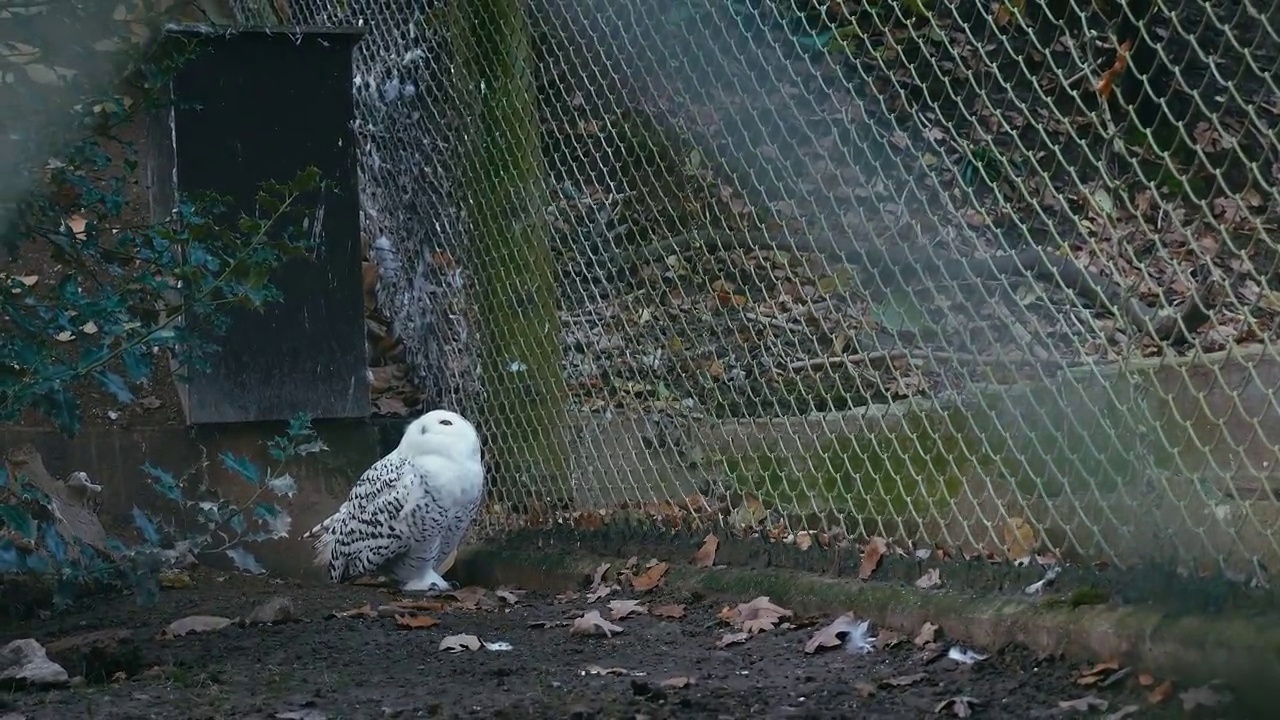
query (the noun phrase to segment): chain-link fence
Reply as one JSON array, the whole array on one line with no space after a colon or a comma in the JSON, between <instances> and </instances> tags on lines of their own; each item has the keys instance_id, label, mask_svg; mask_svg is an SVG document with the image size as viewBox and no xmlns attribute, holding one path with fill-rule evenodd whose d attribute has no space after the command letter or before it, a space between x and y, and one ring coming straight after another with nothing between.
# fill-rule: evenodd
<instances>
[{"instance_id":1,"label":"chain-link fence","mask_svg":"<svg viewBox=\"0 0 1280 720\"><path fill-rule=\"evenodd\" d=\"M881 537L904 546L1020 560L1048 554L1125 566L1154 558L1193 574L1222 571L1260 583L1280 559L1280 514L1273 469L1280 456L1280 363L1270 350L1280 299L1277 259L1280 11L1248 2L1159 4L1135 2L679 0L624 4L587 0L506 0L469 4L313 0L290 11L301 25L363 25L369 33L357 50L358 131L367 252L378 273L378 315L372 317L375 377L403 361L422 403L455 407L480 419L494 466L490 526L568 520L588 528L623 516L663 525L712 521L806 547ZM420 400L376 381L380 412L402 412Z\"/></svg>"}]
</instances>

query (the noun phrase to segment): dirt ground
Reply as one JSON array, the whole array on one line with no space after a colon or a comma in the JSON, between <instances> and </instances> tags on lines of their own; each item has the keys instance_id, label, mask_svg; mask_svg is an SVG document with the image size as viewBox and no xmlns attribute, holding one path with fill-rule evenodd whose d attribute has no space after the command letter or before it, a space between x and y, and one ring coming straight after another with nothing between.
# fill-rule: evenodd
<instances>
[{"instance_id":1,"label":"dirt ground","mask_svg":"<svg viewBox=\"0 0 1280 720\"><path fill-rule=\"evenodd\" d=\"M907 639L867 655L854 655L839 647L804 654L803 645L831 617L791 617L797 627L766 630L741 643L717 648L717 639L734 630L717 617L726 604L654 590L638 599L650 610L677 603L686 606L683 618L634 615L616 621L625 631L610 636L572 634L570 625L590 607L610 618L609 602L629 597L623 590L589 604L585 597L512 596L494 592L444 600L449 606L406 611L438 620L432 627L406 629L392 616L334 617L332 613L368 605L375 609L397 600L389 591L361 586L317 586L201 571L190 588L164 591L156 608L140 608L129 598L112 598L82 612L0 629L0 641L32 636L49 647L51 657L88 679L77 687L48 691L19 690L0 695L0 718L387 718L434 717L563 718L889 718L964 717L952 706L938 708L950 698L967 697L973 717L1019 719L1062 716L1181 717L1177 695L1152 706L1136 672L1104 687L1079 685L1080 667L1010 647L968 666L947 658L945 637L931 650ZM170 622L193 615L240 616L276 596L293 600L297 622L225 628L163 640L156 637ZM116 631L116 638L97 654L56 648L55 640L93 631ZM453 653L440 649L443 638L470 633L485 643L508 643L509 649L485 647ZM1086 713L1060 708L1059 703L1091 696L1107 702Z\"/></svg>"}]
</instances>

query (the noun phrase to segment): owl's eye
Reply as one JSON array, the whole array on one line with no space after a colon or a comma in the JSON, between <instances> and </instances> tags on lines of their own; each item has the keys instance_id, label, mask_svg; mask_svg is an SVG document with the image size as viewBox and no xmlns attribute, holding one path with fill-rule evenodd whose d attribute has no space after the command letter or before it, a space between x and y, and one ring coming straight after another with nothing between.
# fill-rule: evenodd
<instances>
[{"instance_id":1,"label":"owl's eye","mask_svg":"<svg viewBox=\"0 0 1280 720\"><path fill-rule=\"evenodd\" d=\"M452 426L453 424L454 423L450 420L439 420L440 424L446 426Z\"/></svg>"}]
</instances>

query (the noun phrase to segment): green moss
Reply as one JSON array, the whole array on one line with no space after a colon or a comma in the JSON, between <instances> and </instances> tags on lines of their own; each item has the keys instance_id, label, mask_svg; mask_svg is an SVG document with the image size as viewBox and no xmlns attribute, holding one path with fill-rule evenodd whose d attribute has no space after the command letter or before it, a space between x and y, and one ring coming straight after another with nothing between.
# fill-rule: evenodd
<instances>
[{"instance_id":1,"label":"green moss","mask_svg":"<svg viewBox=\"0 0 1280 720\"><path fill-rule=\"evenodd\" d=\"M1111 591L1095 586L1087 586L1074 589L1067 596L1047 598L1043 603L1048 607L1065 607L1073 609L1093 605L1103 605L1109 602L1111 598Z\"/></svg>"},{"instance_id":2,"label":"green moss","mask_svg":"<svg viewBox=\"0 0 1280 720\"><path fill-rule=\"evenodd\" d=\"M853 436L839 433L817 442L810 453L787 453L771 448L755 453L725 458L726 471L735 488L764 496L784 508L811 509L817 512L832 511L880 520L933 517L945 511L954 501L976 462L975 446L952 428L963 427L958 416L912 413L895 431Z\"/></svg>"}]
</instances>

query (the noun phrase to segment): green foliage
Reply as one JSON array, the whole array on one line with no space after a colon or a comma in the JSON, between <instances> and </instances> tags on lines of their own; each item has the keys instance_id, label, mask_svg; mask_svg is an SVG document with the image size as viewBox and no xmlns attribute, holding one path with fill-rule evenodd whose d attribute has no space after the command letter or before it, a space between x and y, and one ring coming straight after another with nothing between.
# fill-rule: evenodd
<instances>
[{"instance_id":1,"label":"green foliage","mask_svg":"<svg viewBox=\"0 0 1280 720\"><path fill-rule=\"evenodd\" d=\"M139 604L150 605L158 599L160 572L203 555L225 553L239 571L254 574L267 572L243 544L288 537L292 519L276 500L295 494L296 482L284 467L297 458L327 450L327 446L317 437L306 415L293 419L285 433L266 443L273 466L263 467L226 451L219 456L222 465L243 481L251 492L244 502L231 502L209 486L196 467L180 478L149 464L141 467L162 504L172 510L172 520L135 506L131 512L138 539L130 543L112 537L102 549L62 534L52 500L23 477L12 477L0 466L0 582L19 576L48 583L55 607L65 607L84 595L104 590L132 589Z\"/></svg>"},{"instance_id":2,"label":"green foliage","mask_svg":"<svg viewBox=\"0 0 1280 720\"><path fill-rule=\"evenodd\" d=\"M168 355L185 371L200 370L228 323L228 307L258 309L282 297L270 278L281 263L313 254L316 235L305 225L312 199L323 183L314 167L285 182L263 184L254 208L231 208L228 199L209 194L177 197L172 215L159 223L139 222L137 203L129 199L127 177L139 168L138 148L119 132L137 118L166 108L166 89L180 64L195 52L187 47L156 52L130 75L135 85L127 93L87 99L76 107L82 134L45 165L42 179L0 234L0 245L13 257L49 257L52 269L48 274L19 276L0 272L0 422L11 422L33 407L71 437L79 430L80 412L76 389L82 380L95 382L123 404L132 401L135 386L151 378L156 358Z\"/></svg>"},{"instance_id":3,"label":"green foliage","mask_svg":"<svg viewBox=\"0 0 1280 720\"><path fill-rule=\"evenodd\" d=\"M253 207L233 207L229 199L213 195L178 195L170 215L157 221L146 215L145 199L130 196L130 179L138 174L141 151L129 137L142 119L169 111L168 89L179 67L196 52L192 44L176 40L127 57L87 53L56 93L31 86L0 98L29 102L31 133L10 133L12 156L26 159L9 172L30 191L15 203L6 191L0 203L0 287L0 423L17 421L33 410L52 420L65 435L74 436L80 428L80 395L92 382L123 404L132 401L136 387L152 379L157 363L171 358L183 373L201 369L227 327L232 308L259 310L282 297L271 277L284 262L313 255L318 236L307 223L323 185L316 168L261 186ZM53 501L28 480L0 470L0 585L17 581L48 588L57 607L95 590L131 588L141 604L155 601L161 572L201 555L225 553L242 572L265 572L243 544L287 536L291 519L275 500L293 494L296 483L283 467L297 457L326 450L305 417L298 417L285 434L268 443L269 468L227 453L219 461L251 489L245 502L231 502L201 480L200 466L179 477L149 464L142 469L168 512L152 514L136 506L131 514L138 537L95 546L64 534ZM100 91L125 68L127 80L106 94ZM59 17L75 26L73 6L58 6ZM40 59L53 63L52 41ZM8 107L0 107L0 116L13 120Z\"/></svg>"}]
</instances>

